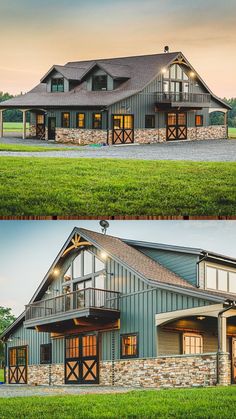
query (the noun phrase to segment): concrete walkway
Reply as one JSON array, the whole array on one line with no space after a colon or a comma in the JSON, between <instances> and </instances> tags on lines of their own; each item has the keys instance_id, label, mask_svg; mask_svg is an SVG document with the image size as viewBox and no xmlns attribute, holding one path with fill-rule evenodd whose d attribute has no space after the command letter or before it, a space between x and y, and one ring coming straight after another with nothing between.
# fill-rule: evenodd
<instances>
[{"instance_id":1,"label":"concrete walkway","mask_svg":"<svg viewBox=\"0 0 236 419\"><path fill-rule=\"evenodd\" d=\"M11 152L5 151L0 152L0 156L29 157L38 157L42 158L46 157L75 158L106 158L125 159L148 160L176 160L197 161L236 162L236 140L217 140L191 141L183 141L154 144L137 145L139 144L114 146L94 147L89 146L79 147L78 150L68 150L68 146L36 140L28 140L10 139L9 138L0 140L1 143L8 144L41 145L49 147L47 152ZM51 146L66 148L62 151L50 151Z\"/></svg>"},{"instance_id":2,"label":"concrete walkway","mask_svg":"<svg viewBox=\"0 0 236 419\"><path fill-rule=\"evenodd\" d=\"M0 398L24 397L41 396L55 396L72 395L95 394L123 393L128 392L132 390L137 390L137 388L126 387L108 386L101 386L99 385L95 386L91 385L77 386L73 385L61 386L39 386L17 385L5 385L0 385Z\"/></svg>"}]
</instances>

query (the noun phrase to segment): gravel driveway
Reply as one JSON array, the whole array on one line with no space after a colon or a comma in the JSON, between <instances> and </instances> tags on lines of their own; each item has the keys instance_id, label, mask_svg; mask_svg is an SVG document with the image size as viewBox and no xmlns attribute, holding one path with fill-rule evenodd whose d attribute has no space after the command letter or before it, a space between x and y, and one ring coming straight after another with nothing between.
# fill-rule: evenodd
<instances>
[{"instance_id":1,"label":"gravel driveway","mask_svg":"<svg viewBox=\"0 0 236 419\"><path fill-rule=\"evenodd\" d=\"M4 385L6 384L0 386L0 398L24 397L35 396L56 396L71 395L94 394L122 393L124 393L133 390L138 388L123 387L99 386L86 386L75 386L71 385L63 386L39 386L17 385Z\"/></svg>"},{"instance_id":2,"label":"gravel driveway","mask_svg":"<svg viewBox=\"0 0 236 419\"><path fill-rule=\"evenodd\" d=\"M191 141L183 141L154 144L150 144L140 145L136 144L104 147L92 147L90 146L78 147L78 150L68 150L68 146L62 151L50 151L50 147L64 147L60 144L48 143L44 141L11 139L1 139L0 142L7 144L19 144L43 146L48 146L48 151L44 152L0 152L0 156L41 157L84 158L112 158L127 159L150 160L179 160L202 161L208 161L225 162L236 161L236 140L217 140Z\"/></svg>"}]
</instances>

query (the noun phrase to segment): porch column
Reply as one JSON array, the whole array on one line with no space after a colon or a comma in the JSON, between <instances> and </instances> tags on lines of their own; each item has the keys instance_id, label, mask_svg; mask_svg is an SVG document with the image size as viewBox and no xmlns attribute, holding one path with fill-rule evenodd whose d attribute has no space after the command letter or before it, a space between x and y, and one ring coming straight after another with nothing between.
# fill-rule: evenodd
<instances>
[{"instance_id":1,"label":"porch column","mask_svg":"<svg viewBox=\"0 0 236 419\"><path fill-rule=\"evenodd\" d=\"M226 385L230 384L230 374L229 355L227 352L227 320L224 314L224 313L218 315L218 351L217 358L218 356L217 363L217 384L226 386Z\"/></svg>"},{"instance_id":2,"label":"porch column","mask_svg":"<svg viewBox=\"0 0 236 419\"><path fill-rule=\"evenodd\" d=\"M27 110L22 110L23 116L23 126L22 139L26 139L26 114Z\"/></svg>"},{"instance_id":3,"label":"porch column","mask_svg":"<svg viewBox=\"0 0 236 419\"><path fill-rule=\"evenodd\" d=\"M0 138L4 137L3 136L3 115L4 109L1 109L0 112Z\"/></svg>"}]
</instances>

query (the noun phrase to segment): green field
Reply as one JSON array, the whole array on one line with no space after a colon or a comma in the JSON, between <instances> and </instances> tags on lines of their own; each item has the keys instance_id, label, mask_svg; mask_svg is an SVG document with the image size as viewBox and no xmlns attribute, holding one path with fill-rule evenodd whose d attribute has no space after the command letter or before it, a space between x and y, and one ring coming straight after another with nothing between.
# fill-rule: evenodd
<instances>
[{"instance_id":1,"label":"green field","mask_svg":"<svg viewBox=\"0 0 236 419\"><path fill-rule=\"evenodd\" d=\"M235 138L236 140L236 128L234 128L230 127L229 130L229 137L231 138Z\"/></svg>"},{"instance_id":2,"label":"green field","mask_svg":"<svg viewBox=\"0 0 236 419\"><path fill-rule=\"evenodd\" d=\"M21 122L4 122L3 127L4 125L4 131L7 132L21 132L23 128L23 123ZM29 129L29 123L27 123L27 129Z\"/></svg>"},{"instance_id":3,"label":"green field","mask_svg":"<svg viewBox=\"0 0 236 419\"><path fill-rule=\"evenodd\" d=\"M2 369L0 369L0 382L3 382L4 380L4 370Z\"/></svg>"},{"instance_id":4,"label":"green field","mask_svg":"<svg viewBox=\"0 0 236 419\"><path fill-rule=\"evenodd\" d=\"M17 413L17 418L106 418L169 418L173 418L226 419L235 418L236 389L235 387L217 388L186 389L151 391L134 391L122 394L102 394L90 395L49 397L7 398L0 399L0 412L1 419L10 418L15 418Z\"/></svg>"},{"instance_id":5,"label":"green field","mask_svg":"<svg viewBox=\"0 0 236 419\"><path fill-rule=\"evenodd\" d=\"M236 163L155 161L139 161L131 160L97 159L28 158L1 157L0 178L0 215L12 215L16 216L25 215L42 216L47 215L76 216L151 215L236 215Z\"/></svg>"},{"instance_id":6,"label":"green field","mask_svg":"<svg viewBox=\"0 0 236 419\"><path fill-rule=\"evenodd\" d=\"M4 144L0 143L0 151L22 152L41 152L60 151L74 150L78 151L78 147L64 147L42 146L34 145L8 144Z\"/></svg>"}]
</instances>

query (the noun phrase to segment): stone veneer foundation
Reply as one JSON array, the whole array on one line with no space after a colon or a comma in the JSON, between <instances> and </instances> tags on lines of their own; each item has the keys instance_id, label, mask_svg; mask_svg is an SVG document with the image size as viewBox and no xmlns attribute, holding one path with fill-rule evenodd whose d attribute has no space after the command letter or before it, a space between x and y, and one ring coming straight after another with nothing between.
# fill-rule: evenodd
<instances>
[{"instance_id":1,"label":"stone veneer foundation","mask_svg":"<svg viewBox=\"0 0 236 419\"><path fill-rule=\"evenodd\" d=\"M217 384L224 385L229 385L231 382L231 365L228 353L207 353L209 354L191 355L176 355L163 357L141 359L119 360L115 361L114 364L110 361L101 361L99 366L100 376L100 385L108 386L115 385L115 386L165 388L189 387L204 386L213 386ZM64 385L64 364L54 364L50 365L28 365L28 385ZM8 379L8 370L7 372L7 381Z\"/></svg>"},{"instance_id":2,"label":"stone veneer foundation","mask_svg":"<svg viewBox=\"0 0 236 419\"><path fill-rule=\"evenodd\" d=\"M107 144L107 140L110 146L112 143L112 133L111 129L107 134L107 130L101 130L79 129L72 128L68 129L62 128L56 128L56 142L61 143L66 143L82 145L91 144ZM187 139L190 140L219 139L223 139L227 138L227 126L225 125L216 126L200 127L190 127L187 131ZM134 143L138 143L142 144L149 143L161 143L166 141L166 128L160 128L158 129L134 129ZM35 132L35 127L32 125L31 134L32 136Z\"/></svg>"}]
</instances>

